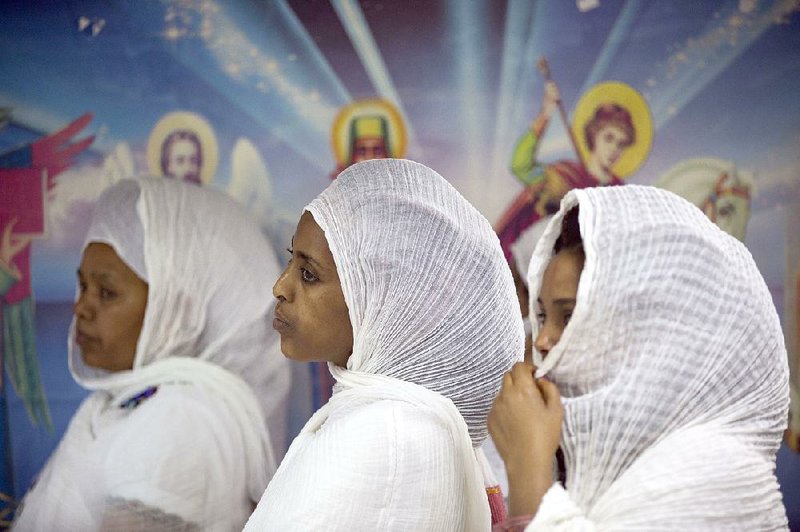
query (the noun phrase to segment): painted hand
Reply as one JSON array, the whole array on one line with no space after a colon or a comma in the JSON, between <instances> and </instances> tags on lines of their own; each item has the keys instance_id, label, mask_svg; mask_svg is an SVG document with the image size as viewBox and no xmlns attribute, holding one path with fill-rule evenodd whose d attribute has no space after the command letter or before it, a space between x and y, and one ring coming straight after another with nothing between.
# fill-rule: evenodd
<instances>
[{"instance_id":1,"label":"painted hand","mask_svg":"<svg viewBox=\"0 0 800 532\"><path fill-rule=\"evenodd\" d=\"M20 278L20 273L16 266L12 262L15 256L27 246L31 242L32 238L28 237L22 237L13 234L13 229L19 219L15 217L3 227L2 236L0 239L0 266L4 267L16 277Z\"/></svg>"}]
</instances>

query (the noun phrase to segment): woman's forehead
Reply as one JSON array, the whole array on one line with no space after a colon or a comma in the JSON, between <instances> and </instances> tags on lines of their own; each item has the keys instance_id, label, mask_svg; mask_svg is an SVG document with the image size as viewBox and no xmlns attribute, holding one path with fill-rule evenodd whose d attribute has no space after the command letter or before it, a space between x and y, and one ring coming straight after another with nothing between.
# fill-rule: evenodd
<instances>
[{"instance_id":1,"label":"woman's forehead","mask_svg":"<svg viewBox=\"0 0 800 532\"><path fill-rule=\"evenodd\" d=\"M334 261L325 233L317 223L310 212L305 211L301 217L296 230L292 244L294 252L300 252L321 265L326 266L334 266Z\"/></svg>"},{"instance_id":2,"label":"woman's forehead","mask_svg":"<svg viewBox=\"0 0 800 532\"><path fill-rule=\"evenodd\" d=\"M584 260L580 253L571 249L567 249L556 254L547 266L545 270L540 290L540 294L550 294L561 293L566 291L571 293L573 298L575 294L582 270Z\"/></svg>"}]
</instances>

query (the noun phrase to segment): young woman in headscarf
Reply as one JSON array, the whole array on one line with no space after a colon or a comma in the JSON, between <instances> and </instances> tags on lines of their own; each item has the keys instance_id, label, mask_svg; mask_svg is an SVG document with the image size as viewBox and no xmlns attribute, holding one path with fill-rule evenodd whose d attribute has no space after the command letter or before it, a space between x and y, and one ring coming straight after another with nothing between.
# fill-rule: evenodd
<instances>
[{"instance_id":1,"label":"young woman in headscarf","mask_svg":"<svg viewBox=\"0 0 800 532\"><path fill-rule=\"evenodd\" d=\"M487 436L486 418L503 374L523 356L523 330L511 275L490 224L441 176L421 164L403 160L385 159L359 163L347 169L305 209L292 241L292 259L273 289L277 300L274 325L281 333L281 349L287 357L300 360L325 360L337 382L331 400L313 415L291 446L245 530L276 530L490 530L492 515L491 502L503 504L478 449Z\"/></svg>"},{"instance_id":2,"label":"young woman in headscarf","mask_svg":"<svg viewBox=\"0 0 800 532\"><path fill-rule=\"evenodd\" d=\"M221 531L241 530L275 470L285 432L285 404L290 375L279 349L279 340L269 323L275 305L268 288L280 272L277 260L255 222L233 200L218 192L169 179L124 180L106 190L96 203L78 272L78 290L69 337L69 367L75 381L93 393L81 404L58 447L23 502L14 530L188 530Z\"/></svg>"},{"instance_id":3,"label":"young woman in headscarf","mask_svg":"<svg viewBox=\"0 0 800 532\"><path fill-rule=\"evenodd\" d=\"M530 304L535 339L534 365L518 364L506 376L490 417L490 430L509 472L511 518L497 530L784 530L788 524L774 472L776 454L787 419L788 371L782 331L769 291L746 247L711 223L699 209L672 193L651 187L629 186L570 191L536 248L529 272L529 286L538 299ZM553 456L560 444L564 456L566 479L564 486L552 481Z\"/></svg>"}]
</instances>

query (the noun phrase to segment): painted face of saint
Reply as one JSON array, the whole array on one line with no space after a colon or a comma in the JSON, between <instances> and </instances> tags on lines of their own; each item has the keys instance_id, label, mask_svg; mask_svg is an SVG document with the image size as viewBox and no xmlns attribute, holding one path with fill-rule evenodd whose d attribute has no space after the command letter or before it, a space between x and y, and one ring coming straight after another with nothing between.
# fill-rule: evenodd
<instances>
[{"instance_id":1,"label":"painted face of saint","mask_svg":"<svg viewBox=\"0 0 800 532\"><path fill-rule=\"evenodd\" d=\"M74 306L75 324L75 337L86 365L112 371L132 370L138 340L144 319L149 286L133 272L119 257L111 246L101 243L90 243L84 251L78 272L79 296Z\"/></svg>"},{"instance_id":2,"label":"painted face of saint","mask_svg":"<svg viewBox=\"0 0 800 532\"><path fill-rule=\"evenodd\" d=\"M173 142L171 146L166 168L167 175L179 180L189 181L195 183L200 183L200 159L197 147L194 142L184 139L180 139Z\"/></svg>"},{"instance_id":3,"label":"painted face of saint","mask_svg":"<svg viewBox=\"0 0 800 532\"><path fill-rule=\"evenodd\" d=\"M330 361L344 368L353 348L353 331L335 263L324 233L309 212L305 212L300 219L293 239L292 258L273 288L273 294L278 299L273 326L281 335L281 350L287 358L302 361Z\"/></svg>"},{"instance_id":4,"label":"painted face of saint","mask_svg":"<svg viewBox=\"0 0 800 532\"><path fill-rule=\"evenodd\" d=\"M630 139L623 129L613 124L609 124L601 128L595 137L594 142L594 149L592 156L603 170L610 172L615 163L618 161L625 148L630 145Z\"/></svg>"},{"instance_id":5,"label":"painted face of saint","mask_svg":"<svg viewBox=\"0 0 800 532\"><path fill-rule=\"evenodd\" d=\"M387 158L388 154L384 139L381 137L362 137L355 141L353 149L353 163L355 163L367 160Z\"/></svg>"}]
</instances>

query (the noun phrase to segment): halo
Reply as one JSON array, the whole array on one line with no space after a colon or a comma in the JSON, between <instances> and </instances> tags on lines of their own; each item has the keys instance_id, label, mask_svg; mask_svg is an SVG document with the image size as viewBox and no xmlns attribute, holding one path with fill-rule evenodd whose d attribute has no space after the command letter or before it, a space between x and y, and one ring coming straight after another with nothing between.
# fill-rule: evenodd
<instances>
[{"instance_id":1,"label":"halo","mask_svg":"<svg viewBox=\"0 0 800 532\"><path fill-rule=\"evenodd\" d=\"M202 117L196 113L185 111L175 111L166 114L157 122L149 137L147 147L147 158L149 170L151 175L164 177L160 166L161 156L161 148L167 136L176 130L188 130L196 134L200 142L202 153L202 166L200 170L200 177L203 184L208 184L213 180L218 162L218 144L211 125Z\"/></svg>"},{"instance_id":2,"label":"halo","mask_svg":"<svg viewBox=\"0 0 800 532\"><path fill-rule=\"evenodd\" d=\"M614 103L624 108L630 113L636 136L634 144L624 150L621 156L612 169L615 175L624 178L636 171L646 159L651 149L653 137L653 124L649 107L643 96L628 84L615 81L609 81L596 84L584 93L576 106L573 116L572 131L583 161L589 160L590 152L585 138L584 129L585 125L593 116L598 107L605 104Z\"/></svg>"},{"instance_id":3,"label":"halo","mask_svg":"<svg viewBox=\"0 0 800 532\"><path fill-rule=\"evenodd\" d=\"M347 163L350 140L350 124L352 120L364 116L371 116L378 115L386 119L388 125L389 145L389 156L393 158L403 158L405 154L407 138L404 123L399 111L392 103L383 99L366 99L352 102L341 109L334 120L331 132L331 142L333 151L339 165L343 165Z\"/></svg>"}]
</instances>

